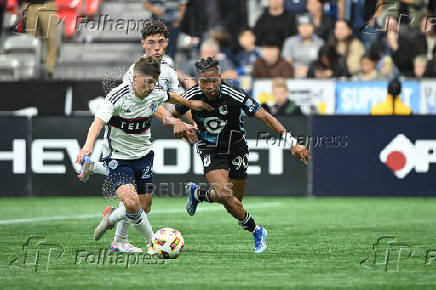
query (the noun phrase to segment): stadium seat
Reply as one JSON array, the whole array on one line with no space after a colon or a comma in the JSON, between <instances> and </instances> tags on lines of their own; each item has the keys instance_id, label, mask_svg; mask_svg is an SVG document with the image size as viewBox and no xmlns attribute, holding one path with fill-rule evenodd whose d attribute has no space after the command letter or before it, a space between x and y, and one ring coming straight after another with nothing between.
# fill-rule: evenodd
<instances>
[{"instance_id":1,"label":"stadium seat","mask_svg":"<svg viewBox=\"0 0 436 290\"><path fill-rule=\"evenodd\" d=\"M6 39L4 43L3 48L4 53L9 59L13 59L17 61L19 65L18 70L19 74L19 78L24 79L33 78L37 77L39 72L40 66L40 43L39 39L31 36L27 34L21 34L19 35L11 36Z\"/></svg>"},{"instance_id":2,"label":"stadium seat","mask_svg":"<svg viewBox=\"0 0 436 290\"><path fill-rule=\"evenodd\" d=\"M85 15L89 16L96 15L98 11L101 0L85 0Z\"/></svg>"},{"instance_id":3,"label":"stadium seat","mask_svg":"<svg viewBox=\"0 0 436 290\"><path fill-rule=\"evenodd\" d=\"M18 60L7 55L0 55L0 80L5 81L10 81L14 80L15 81L19 79L19 62Z\"/></svg>"},{"instance_id":4,"label":"stadium seat","mask_svg":"<svg viewBox=\"0 0 436 290\"><path fill-rule=\"evenodd\" d=\"M75 35L76 26L76 22L77 16L81 15L81 4L82 6L81 0L55 0L58 7L58 18L63 19L64 25L64 36L70 38Z\"/></svg>"}]
</instances>

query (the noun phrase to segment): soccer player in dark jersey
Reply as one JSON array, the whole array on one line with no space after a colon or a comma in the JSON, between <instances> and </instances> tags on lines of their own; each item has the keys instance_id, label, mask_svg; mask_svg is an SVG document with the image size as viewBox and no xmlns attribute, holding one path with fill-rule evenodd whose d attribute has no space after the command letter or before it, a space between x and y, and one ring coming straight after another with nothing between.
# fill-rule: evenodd
<instances>
[{"instance_id":1,"label":"soccer player in dark jersey","mask_svg":"<svg viewBox=\"0 0 436 290\"><path fill-rule=\"evenodd\" d=\"M199 202L220 202L232 216L238 220L240 225L246 230L253 233L255 245L255 253L262 253L267 249L266 242L267 231L256 223L249 213L244 210L242 203L247 175L246 171L248 166L248 146L246 142L242 118L242 110L247 115L258 119L282 137L290 148L292 154L306 164L311 155L304 146L297 144L296 139L291 136L280 122L263 109L257 101L247 95L244 91L221 79L217 61L210 57L196 62L198 84L184 93L183 98L190 100L202 100L211 105L215 110L209 112L203 111L191 111L193 119L198 126L198 152L203 162L204 173L209 186L203 187L190 182L186 187L187 199L187 211L190 216L194 215ZM179 118L189 111L188 107L176 105L163 121L171 125L175 118ZM174 130L176 137L182 136L187 133Z\"/></svg>"}]
</instances>

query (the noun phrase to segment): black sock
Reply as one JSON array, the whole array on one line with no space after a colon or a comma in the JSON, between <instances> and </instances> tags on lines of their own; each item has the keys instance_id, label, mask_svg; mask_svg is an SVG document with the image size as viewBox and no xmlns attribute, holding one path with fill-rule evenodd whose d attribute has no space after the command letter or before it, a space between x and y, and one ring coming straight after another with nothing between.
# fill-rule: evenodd
<instances>
[{"instance_id":1,"label":"black sock","mask_svg":"<svg viewBox=\"0 0 436 290\"><path fill-rule=\"evenodd\" d=\"M211 199L210 198L210 190L211 190L209 186L200 184L198 190L197 188L197 193L198 201L201 202L207 202L212 203Z\"/></svg>"},{"instance_id":2,"label":"black sock","mask_svg":"<svg viewBox=\"0 0 436 290\"><path fill-rule=\"evenodd\" d=\"M254 220L250 215L247 211L244 219L239 221L239 223L242 227L244 229L251 232L254 232L256 225Z\"/></svg>"}]
</instances>

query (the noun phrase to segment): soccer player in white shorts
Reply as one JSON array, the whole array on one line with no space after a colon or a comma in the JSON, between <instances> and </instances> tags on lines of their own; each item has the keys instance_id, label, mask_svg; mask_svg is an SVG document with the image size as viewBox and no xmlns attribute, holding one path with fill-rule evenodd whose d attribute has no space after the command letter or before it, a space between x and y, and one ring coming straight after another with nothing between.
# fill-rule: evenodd
<instances>
[{"instance_id":1,"label":"soccer player in white shorts","mask_svg":"<svg viewBox=\"0 0 436 290\"><path fill-rule=\"evenodd\" d=\"M153 153L151 149L151 136L150 129L153 114L161 120L167 111L160 106L165 102L176 104L182 104L194 110L212 109L209 105L201 101L191 101L183 99L179 95L167 92L156 85L160 72L160 60L151 56L147 57L143 56L136 61L133 68L132 84L123 83L109 93L96 112L94 121L89 130L85 144L78 154L76 162L81 163L92 152L95 141L104 125L106 125L104 153L104 159L109 171L108 177L122 203L119 208L115 209L110 206L106 208L103 219L95 230L94 236L95 240L99 240L106 230L111 228L117 223L126 225L127 222L134 225L135 227L146 240L147 246L151 243L153 232L144 209L144 200L151 199L152 193L152 175ZM114 251L138 252L143 250L132 246L125 247L126 240L116 238L124 238L123 234L127 235L128 228L118 229L111 247ZM176 126L189 130L189 125L179 121ZM121 249L116 247L125 246Z\"/></svg>"}]
</instances>

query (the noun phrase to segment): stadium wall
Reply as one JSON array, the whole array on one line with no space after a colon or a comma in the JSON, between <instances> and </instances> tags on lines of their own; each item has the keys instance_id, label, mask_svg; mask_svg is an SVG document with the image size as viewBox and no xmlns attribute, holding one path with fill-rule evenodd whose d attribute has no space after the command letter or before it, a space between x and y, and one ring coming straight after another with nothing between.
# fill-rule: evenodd
<instances>
[{"instance_id":1,"label":"stadium wall","mask_svg":"<svg viewBox=\"0 0 436 290\"><path fill-rule=\"evenodd\" d=\"M92 121L92 117L0 117L0 121L3 125L0 131L0 173L1 179L0 196L17 196L102 195L103 176L92 176L86 184L79 182L76 177L80 167L74 163L77 154L85 140L88 128ZM308 195L308 168L290 158L288 148L278 143L271 133L257 120L246 118L247 139L251 152L249 161L247 191L247 195ZM155 120L151 126L155 155L153 171L156 188L155 195L168 196L183 195L183 185L191 181L204 183L205 179L202 174L202 164L193 147L183 141L174 138L171 129L163 128L161 123ZM286 126L293 129L294 134L305 136L309 135L309 124L306 117L282 118L281 120ZM102 139L97 142L91 158L97 161L101 155Z\"/></svg>"}]
</instances>

